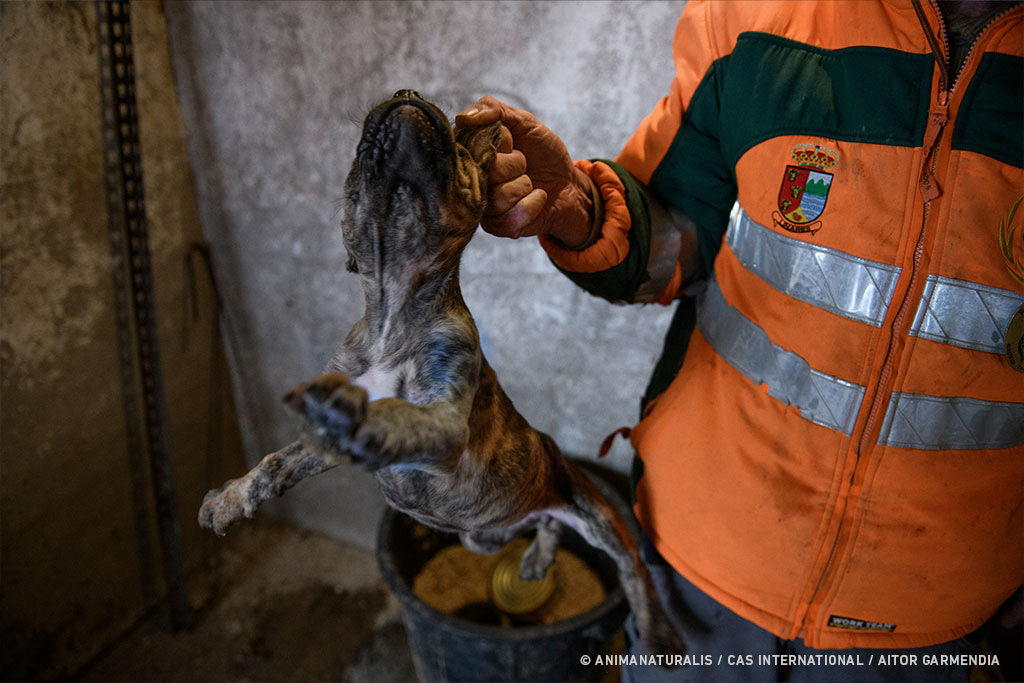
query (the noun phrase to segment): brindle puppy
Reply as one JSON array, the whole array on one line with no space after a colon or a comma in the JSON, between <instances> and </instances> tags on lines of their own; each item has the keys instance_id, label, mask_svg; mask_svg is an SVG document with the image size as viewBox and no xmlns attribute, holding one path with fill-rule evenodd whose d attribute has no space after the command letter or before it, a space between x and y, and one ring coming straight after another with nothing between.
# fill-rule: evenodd
<instances>
[{"instance_id":1,"label":"brindle puppy","mask_svg":"<svg viewBox=\"0 0 1024 683\"><path fill-rule=\"evenodd\" d=\"M433 528L459 533L467 548L492 554L519 532L534 527L537 536L522 559L521 576L540 579L553 560L561 526L565 523L615 560L623 587L649 653L678 654L685 650L663 610L625 523L585 476L568 461L549 437L533 429L515 409L482 354L474 321L461 295L458 276L460 255L474 233L485 206L486 169L493 159L500 136L500 125L452 130L442 112L412 91L404 90L370 111L346 185L343 233L350 269L361 277L367 309L327 367L330 372L292 390L284 401L307 418L310 427L297 442L267 456L249 473L206 495L198 522L222 535L238 519L252 516L258 504L301 481L350 459L373 471L387 502Z\"/></svg>"}]
</instances>

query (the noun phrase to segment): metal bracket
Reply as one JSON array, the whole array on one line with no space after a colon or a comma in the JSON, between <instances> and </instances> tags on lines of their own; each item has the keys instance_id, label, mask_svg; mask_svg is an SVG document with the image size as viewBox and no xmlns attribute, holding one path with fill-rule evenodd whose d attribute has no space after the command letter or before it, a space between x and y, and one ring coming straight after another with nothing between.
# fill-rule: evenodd
<instances>
[{"instance_id":1,"label":"metal bracket","mask_svg":"<svg viewBox=\"0 0 1024 683\"><path fill-rule=\"evenodd\" d=\"M153 281L147 235L137 113L129 2L125 0L96 0L104 162L108 213L108 232L114 288L120 373L136 518L136 535L143 572L143 589L148 604L156 594L151 569L152 564L148 538L148 506L145 493L145 462L148 456L155 503L164 577L167 587L172 630L186 629L191 622L168 444L154 302Z\"/></svg>"}]
</instances>

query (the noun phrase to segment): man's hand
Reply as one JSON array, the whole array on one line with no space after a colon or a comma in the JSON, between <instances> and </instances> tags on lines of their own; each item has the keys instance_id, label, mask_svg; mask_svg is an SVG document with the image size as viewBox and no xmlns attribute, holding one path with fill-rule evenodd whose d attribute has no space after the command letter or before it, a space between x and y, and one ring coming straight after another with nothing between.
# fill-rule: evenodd
<instances>
[{"instance_id":1,"label":"man's hand","mask_svg":"<svg viewBox=\"0 0 1024 683\"><path fill-rule=\"evenodd\" d=\"M562 140L527 111L510 106L486 95L468 109L456 116L456 126L478 126L500 121L502 125L502 141L488 175L487 208L480 224L490 234L511 238L547 234L557 239L569 248L583 248L590 235L592 204L590 179L574 165Z\"/></svg>"}]
</instances>

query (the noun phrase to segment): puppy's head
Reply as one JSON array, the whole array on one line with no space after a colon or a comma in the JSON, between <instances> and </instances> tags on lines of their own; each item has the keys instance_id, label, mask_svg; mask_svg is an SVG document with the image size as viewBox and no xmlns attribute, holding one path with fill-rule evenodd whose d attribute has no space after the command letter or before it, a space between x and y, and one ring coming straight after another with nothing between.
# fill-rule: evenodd
<instances>
[{"instance_id":1,"label":"puppy's head","mask_svg":"<svg viewBox=\"0 0 1024 683\"><path fill-rule=\"evenodd\" d=\"M454 131L443 113L413 90L400 90L392 98L376 106L367 116L355 160L345 184L344 240L349 256L349 269L368 275L393 265L454 264L476 228L485 207L487 169L494 158L500 137L500 124Z\"/></svg>"}]
</instances>

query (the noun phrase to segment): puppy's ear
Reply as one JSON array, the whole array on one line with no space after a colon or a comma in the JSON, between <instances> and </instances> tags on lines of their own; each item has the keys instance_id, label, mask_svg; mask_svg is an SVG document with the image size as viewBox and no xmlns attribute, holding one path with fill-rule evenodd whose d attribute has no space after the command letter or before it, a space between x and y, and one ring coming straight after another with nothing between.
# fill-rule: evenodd
<instances>
[{"instance_id":1,"label":"puppy's ear","mask_svg":"<svg viewBox=\"0 0 1024 683\"><path fill-rule=\"evenodd\" d=\"M501 139L501 125L499 121L485 126L460 127L455 129L455 140L467 150L475 162L482 168L486 170L494 159Z\"/></svg>"}]
</instances>

